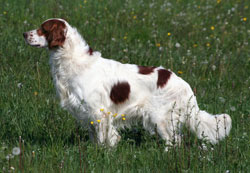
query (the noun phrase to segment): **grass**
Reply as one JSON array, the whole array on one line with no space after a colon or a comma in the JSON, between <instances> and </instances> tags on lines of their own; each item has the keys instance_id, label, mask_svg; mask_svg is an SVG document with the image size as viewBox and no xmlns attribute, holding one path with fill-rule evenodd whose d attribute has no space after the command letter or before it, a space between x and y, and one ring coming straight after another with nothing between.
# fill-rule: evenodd
<instances>
[{"instance_id":1,"label":"grass","mask_svg":"<svg viewBox=\"0 0 250 173\"><path fill-rule=\"evenodd\" d=\"M226 1L214 0L209 1L161 0L155 1L141 0L135 1L131 0L121 1L110 0L60 1L43 0L15 1L0 0L0 166L0 172L55 172L219 172L248 172L250 168L250 107L249 103L250 59L249 47L250 33L250 23L249 2L242 0L235 1L231 0ZM151 136L139 127L129 130L124 130L121 142L113 149L97 146L89 142L87 132L80 127L70 115L59 107L52 82L48 62L48 54L45 50L32 48L26 45L22 37L23 32L36 28L45 20L52 17L65 18L71 25L76 27L93 49L101 51L104 57L113 59L126 63L157 66L161 65L171 69L188 82L196 92L197 97L200 108L212 113L221 113L225 112L231 115L233 122L232 130L229 137L215 146L208 145L208 150L200 150L201 142L187 130L184 131L184 141L180 147L173 148L168 152L164 152L164 143L156 136ZM11 155L13 147L21 147L21 154L17 156Z\"/></svg>"}]
</instances>

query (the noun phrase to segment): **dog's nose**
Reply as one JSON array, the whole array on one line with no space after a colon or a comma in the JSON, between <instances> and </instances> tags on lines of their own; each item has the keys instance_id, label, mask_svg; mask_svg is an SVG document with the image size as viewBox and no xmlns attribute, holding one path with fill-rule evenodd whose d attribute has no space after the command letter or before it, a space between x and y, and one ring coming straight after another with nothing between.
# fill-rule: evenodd
<instances>
[{"instance_id":1,"label":"dog's nose","mask_svg":"<svg viewBox=\"0 0 250 173\"><path fill-rule=\"evenodd\" d=\"M23 35L26 40L28 36L28 35L25 31L23 34Z\"/></svg>"}]
</instances>

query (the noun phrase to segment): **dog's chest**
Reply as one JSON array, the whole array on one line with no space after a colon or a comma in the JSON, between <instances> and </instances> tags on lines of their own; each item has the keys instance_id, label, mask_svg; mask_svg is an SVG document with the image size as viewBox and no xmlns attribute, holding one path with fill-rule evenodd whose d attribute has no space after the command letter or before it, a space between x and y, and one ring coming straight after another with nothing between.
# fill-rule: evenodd
<instances>
[{"instance_id":1,"label":"dog's chest","mask_svg":"<svg viewBox=\"0 0 250 173\"><path fill-rule=\"evenodd\" d=\"M50 61L51 71L52 75L54 84L58 95L61 100L66 100L71 98L68 98L73 96L71 95L80 89L77 89L77 82L76 84L77 79L76 79L77 77L75 73L75 69L71 66L70 67L70 62L68 62L57 60L52 60Z\"/></svg>"}]
</instances>

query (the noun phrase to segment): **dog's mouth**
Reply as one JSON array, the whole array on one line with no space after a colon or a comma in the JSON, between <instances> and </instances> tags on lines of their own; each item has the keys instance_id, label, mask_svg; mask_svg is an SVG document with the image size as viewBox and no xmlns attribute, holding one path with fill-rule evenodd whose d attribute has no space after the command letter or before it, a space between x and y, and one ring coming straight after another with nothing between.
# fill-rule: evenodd
<instances>
[{"instance_id":1,"label":"dog's mouth","mask_svg":"<svg viewBox=\"0 0 250 173\"><path fill-rule=\"evenodd\" d=\"M42 46L39 44L35 44L30 46L35 47L41 48L40 47Z\"/></svg>"}]
</instances>

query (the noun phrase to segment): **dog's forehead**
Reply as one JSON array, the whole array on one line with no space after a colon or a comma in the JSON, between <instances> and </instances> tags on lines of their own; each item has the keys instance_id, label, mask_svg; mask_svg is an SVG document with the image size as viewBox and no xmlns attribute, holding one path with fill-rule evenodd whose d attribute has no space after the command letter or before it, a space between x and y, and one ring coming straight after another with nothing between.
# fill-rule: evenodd
<instances>
[{"instance_id":1,"label":"dog's forehead","mask_svg":"<svg viewBox=\"0 0 250 173\"><path fill-rule=\"evenodd\" d=\"M51 18L53 19L49 19L45 21L41 24L41 27L45 29L47 28L48 29L55 25L59 25L64 27L68 24L67 23L65 20L56 18Z\"/></svg>"}]
</instances>

